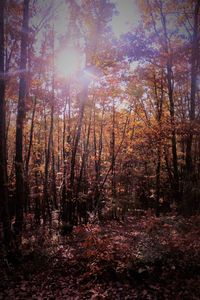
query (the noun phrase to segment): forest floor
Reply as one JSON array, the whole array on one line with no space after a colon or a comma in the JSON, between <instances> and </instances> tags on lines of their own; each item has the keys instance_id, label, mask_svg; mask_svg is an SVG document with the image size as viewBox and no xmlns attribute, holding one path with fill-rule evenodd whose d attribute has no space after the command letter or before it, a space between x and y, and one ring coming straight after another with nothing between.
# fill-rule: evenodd
<instances>
[{"instance_id":1,"label":"forest floor","mask_svg":"<svg viewBox=\"0 0 200 300\"><path fill-rule=\"evenodd\" d=\"M34 230L28 230L23 243L23 255L1 260L0 273L0 300L27 299L41 300L46 299L127 299L188 299L200 299L200 217L196 216L188 219L178 216L169 215L158 218L146 215L142 217L128 217L124 222L110 221L82 226L77 226L72 233L65 237L61 237L55 229L47 230L43 228L37 229L37 239L34 235Z\"/></svg>"}]
</instances>

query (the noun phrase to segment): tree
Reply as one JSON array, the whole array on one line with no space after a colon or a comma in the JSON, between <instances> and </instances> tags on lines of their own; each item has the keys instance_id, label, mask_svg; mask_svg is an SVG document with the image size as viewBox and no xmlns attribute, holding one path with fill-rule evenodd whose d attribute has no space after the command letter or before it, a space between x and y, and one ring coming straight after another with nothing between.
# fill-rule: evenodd
<instances>
[{"instance_id":1,"label":"tree","mask_svg":"<svg viewBox=\"0 0 200 300\"><path fill-rule=\"evenodd\" d=\"M28 38L29 28L29 0L24 0L23 5L23 17L21 33L21 43L20 64L19 69L20 73L19 90L18 107L17 111L16 130L16 151L15 162L16 184L16 214L15 227L17 235L21 236L23 223L23 214L25 191L25 185L24 170L23 147L23 137L25 113L26 110L25 103L27 88L27 73L26 75L27 67L26 69L27 61Z\"/></svg>"},{"instance_id":2,"label":"tree","mask_svg":"<svg viewBox=\"0 0 200 300\"><path fill-rule=\"evenodd\" d=\"M7 248L9 247L11 238L11 233L10 222L8 212L8 186L7 165L7 161L6 138L6 117L5 94L5 69L4 60L5 62L4 53L4 16L6 0L5 2L4 0L0 2L0 8L1 12L0 19L0 75L0 131L0 183L1 205L1 209L0 214L3 225L3 230L4 242Z\"/></svg>"},{"instance_id":3,"label":"tree","mask_svg":"<svg viewBox=\"0 0 200 300\"><path fill-rule=\"evenodd\" d=\"M189 119L190 117L191 126L193 126L193 122L195 121L196 99L197 83L197 79L199 64L199 57L198 59L200 49L199 44L200 22L200 18L199 14L200 10L200 1L196 0L194 5L193 24L193 29L191 47L191 57L190 61L191 65L191 83L190 98L190 102ZM187 139L186 154L186 169L189 174L192 172L193 168L192 157L192 152L191 154L192 149L193 137L192 128L189 135Z\"/></svg>"}]
</instances>

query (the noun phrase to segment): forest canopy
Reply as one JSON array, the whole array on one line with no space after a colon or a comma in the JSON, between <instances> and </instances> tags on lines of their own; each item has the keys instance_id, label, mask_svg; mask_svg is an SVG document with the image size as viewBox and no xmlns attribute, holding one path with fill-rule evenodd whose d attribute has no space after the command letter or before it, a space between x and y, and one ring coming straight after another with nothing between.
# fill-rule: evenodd
<instances>
[{"instance_id":1,"label":"forest canopy","mask_svg":"<svg viewBox=\"0 0 200 300\"><path fill-rule=\"evenodd\" d=\"M20 1L2 0L0 20L0 121L0 181L2 236L5 245L10 246L13 234L17 236L17 243L21 243L22 231L30 213L37 225L49 222L54 212L58 212L59 217L69 230L75 225L101 219L108 215L115 219L124 219L125 215L138 209L155 211L156 216L173 210L184 215L191 215L199 212L200 180L200 68L199 54L200 49L200 2L196 0L173 1L169 0L130 1L126 9L128 21L123 15L124 28L116 27L117 22L122 14L122 3L108 0L60 1L36 1L28 0ZM129 15L128 9L132 9Z\"/></svg>"},{"instance_id":2,"label":"forest canopy","mask_svg":"<svg viewBox=\"0 0 200 300\"><path fill-rule=\"evenodd\" d=\"M200 216L200 0L6 0L0 0L0 299L194 299L200 299L199 287L200 283Z\"/></svg>"}]
</instances>

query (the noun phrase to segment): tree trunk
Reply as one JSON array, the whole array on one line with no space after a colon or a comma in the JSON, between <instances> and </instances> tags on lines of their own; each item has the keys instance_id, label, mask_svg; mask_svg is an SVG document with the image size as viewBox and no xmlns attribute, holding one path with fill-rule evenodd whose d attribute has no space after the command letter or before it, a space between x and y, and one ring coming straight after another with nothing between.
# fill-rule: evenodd
<instances>
[{"instance_id":1,"label":"tree trunk","mask_svg":"<svg viewBox=\"0 0 200 300\"><path fill-rule=\"evenodd\" d=\"M63 173L62 192L62 200L61 204L62 206L61 217L63 221L68 221L68 215L66 199L67 197L67 181L68 173L67 171L68 161L70 153L69 146L71 143L71 108L70 89L70 84L67 88L68 92L67 91L65 106L63 114L63 138L62 136L63 142L62 141L63 147ZM68 118L68 124L66 124L66 114ZM68 106L68 115L66 112ZM66 143L64 142L67 142L67 149L66 147ZM67 133L67 139L66 136L66 131Z\"/></svg>"},{"instance_id":2,"label":"tree trunk","mask_svg":"<svg viewBox=\"0 0 200 300\"><path fill-rule=\"evenodd\" d=\"M95 185L96 187L94 188L98 189L99 187L101 172L101 165L103 144L103 130L104 120L105 106L103 103L102 111L101 122L100 129L100 133L98 147L98 156L97 153L97 144L96 137L95 114L95 106L94 109L94 145L95 163Z\"/></svg>"},{"instance_id":3,"label":"tree trunk","mask_svg":"<svg viewBox=\"0 0 200 300\"><path fill-rule=\"evenodd\" d=\"M160 5L161 21L163 27L164 39L164 46L167 57L167 61L166 66L167 71L166 78L167 76L168 97L169 97L170 115L172 135L171 142L172 140L172 156L173 166L174 184L173 188L174 192L174 198L179 201L179 175L178 168L177 147L176 135L175 122L175 115L174 102L173 81L172 63L172 59L170 49L169 40L166 23L166 18L163 12L162 1L160 1Z\"/></svg>"},{"instance_id":4,"label":"tree trunk","mask_svg":"<svg viewBox=\"0 0 200 300\"><path fill-rule=\"evenodd\" d=\"M115 167L115 160L116 162L115 155L115 104L113 99L112 116L112 126L111 139L110 143L111 157L111 163L112 169L111 167L112 184L112 197L115 198L116 196L116 184Z\"/></svg>"},{"instance_id":5,"label":"tree trunk","mask_svg":"<svg viewBox=\"0 0 200 300\"><path fill-rule=\"evenodd\" d=\"M162 122L163 102L164 95L163 82L163 73L162 75L162 79L160 89L160 94L159 96L158 89L158 88L156 80L156 76L154 74L154 88L156 104L156 117L159 130L159 135L157 145L157 157L156 176L156 216L159 217L160 213L160 179L161 159L162 139Z\"/></svg>"},{"instance_id":6,"label":"tree trunk","mask_svg":"<svg viewBox=\"0 0 200 300\"><path fill-rule=\"evenodd\" d=\"M46 220L46 211L49 218L51 214L51 213L49 197L49 191L48 187L49 183L49 167L50 163L53 153L53 145L54 125L54 119L55 99L55 87L54 68L55 68L54 63L54 54L55 56L54 49L54 26L53 24L52 33L52 91L51 106L50 125L48 140L46 155L45 160L44 182L43 199L42 209L43 213L43 219ZM54 164L53 167L54 169ZM54 170L53 173L54 175Z\"/></svg>"},{"instance_id":7,"label":"tree trunk","mask_svg":"<svg viewBox=\"0 0 200 300\"><path fill-rule=\"evenodd\" d=\"M199 46L199 22L200 18L199 16L200 4L200 0L197 0L196 3L194 13L194 22L193 31L191 55L191 82L190 103L190 111L189 116L191 124L189 125L193 126L192 122L195 120L195 108L196 94L197 86L196 88L197 78L198 66ZM192 162L192 152L193 134L191 131L190 133L187 140L186 149L186 168L188 175L190 174L193 169Z\"/></svg>"},{"instance_id":8,"label":"tree trunk","mask_svg":"<svg viewBox=\"0 0 200 300\"><path fill-rule=\"evenodd\" d=\"M70 179L70 194L73 192L74 184L75 169L76 155L80 138L81 134L82 124L84 114L85 104L88 94L88 88L89 87L85 86L80 94L80 103L79 117L77 130L73 147L72 152L71 162Z\"/></svg>"},{"instance_id":9,"label":"tree trunk","mask_svg":"<svg viewBox=\"0 0 200 300\"><path fill-rule=\"evenodd\" d=\"M5 1L3 0L0 3L0 12L1 10L0 19L0 75L1 73L0 82L0 191L1 199L0 203L1 207L0 214L1 220L3 224L3 233L4 243L7 248L9 247L11 238L10 222L8 212L8 188L7 167L6 132L6 124L5 95L5 85L4 62L4 23Z\"/></svg>"},{"instance_id":10,"label":"tree trunk","mask_svg":"<svg viewBox=\"0 0 200 300\"><path fill-rule=\"evenodd\" d=\"M50 126L48 140L47 148L45 160L45 172L44 177L45 175L44 182L44 186L43 205L43 217L45 220L46 216L46 208L47 210L48 215L50 215L50 211L49 194L48 190L49 176L49 167L51 155L52 148L53 134L54 115L54 99L52 99L51 109L51 113Z\"/></svg>"},{"instance_id":11,"label":"tree trunk","mask_svg":"<svg viewBox=\"0 0 200 300\"><path fill-rule=\"evenodd\" d=\"M29 210L30 208L30 203L28 199L29 199L29 165L31 154L33 139L34 127L35 115L37 100L36 96L35 95L34 99L32 115L31 120L31 125L29 137L29 141L27 154L26 161L26 168L25 172L26 176L25 189L25 204L24 206L26 212L28 208Z\"/></svg>"},{"instance_id":12,"label":"tree trunk","mask_svg":"<svg viewBox=\"0 0 200 300\"><path fill-rule=\"evenodd\" d=\"M31 120L31 125L29 139L28 151L26 161L26 176L28 176L29 170L29 165L31 154L32 145L33 139L34 126L35 116L37 100L37 98L35 95L34 99L32 115Z\"/></svg>"},{"instance_id":13,"label":"tree trunk","mask_svg":"<svg viewBox=\"0 0 200 300\"><path fill-rule=\"evenodd\" d=\"M28 38L28 33L29 29L28 25L29 19L29 0L24 0L23 9L23 19L21 35L21 43L20 66L20 74L19 91L18 108L17 112L16 131L16 152L15 161L16 183L16 217L15 224L16 234L19 235L19 240L20 242L23 223L23 217L24 195L24 173L23 168L24 170L23 151L23 133L25 114L25 103L27 82L26 75L27 56Z\"/></svg>"},{"instance_id":14,"label":"tree trunk","mask_svg":"<svg viewBox=\"0 0 200 300\"><path fill-rule=\"evenodd\" d=\"M71 224L73 224L75 220L75 204L72 199L74 195L74 186L75 174L76 156L81 135L82 125L85 107L85 105L88 95L88 86L84 84L82 91L80 92L79 99L80 103L79 116L76 134L75 135L73 147L72 149L71 160L70 176L69 183L69 188L67 191L67 202L66 200L64 211L65 211L67 215L67 220L65 220Z\"/></svg>"},{"instance_id":15,"label":"tree trunk","mask_svg":"<svg viewBox=\"0 0 200 300\"><path fill-rule=\"evenodd\" d=\"M84 147L84 151L83 151L81 167L79 175L78 183L77 188L77 195L80 191L85 192L86 182L87 182L86 173L83 180L83 177L85 168L87 164L88 155L88 151L90 136L91 126L92 108L90 114L88 127L86 141Z\"/></svg>"}]
</instances>

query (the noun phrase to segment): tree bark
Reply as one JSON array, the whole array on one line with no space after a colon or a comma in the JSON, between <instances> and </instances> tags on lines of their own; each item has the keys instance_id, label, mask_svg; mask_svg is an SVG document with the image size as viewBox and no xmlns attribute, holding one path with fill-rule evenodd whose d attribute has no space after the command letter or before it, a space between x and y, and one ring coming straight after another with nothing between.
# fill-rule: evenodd
<instances>
[{"instance_id":1,"label":"tree bark","mask_svg":"<svg viewBox=\"0 0 200 300\"><path fill-rule=\"evenodd\" d=\"M170 116L172 132L172 139L171 137L172 145L172 157L173 165L174 185L174 196L176 200L179 200L179 175L178 168L177 147L176 135L175 122L175 116L174 99L173 82L172 61L172 55L170 49L169 39L168 34L166 23L166 17L163 12L163 5L161 0L159 0L160 4L161 22L163 27L164 39L164 46L167 57L167 61L166 66L167 71L166 75L167 79L167 83L168 91Z\"/></svg>"},{"instance_id":2,"label":"tree bark","mask_svg":"<svg viewBox=\"0 0 200 300\"><path fill-rule=\"evenodd\" d=\"M80 191L85 192L86 192L86 186L87 180L85 172L85 168L87 164L88 155L88 151L90 136L91 126L92 108L90 114L88 127L86 141L84 147L82 158L82 161L79 175L77 189L77 195ZM84 178L83 180L83 175L85 175Z\"/></svg>"},{"instance_id":3,"label":"tree bark","mask_svg":"<svg viewBox=\"0 0 200 300\"><path fill-rule=\"evenodd\" d=\"M43 212L43 218L45 221L46 217L46 211L48 215L50 218L51 210L50 212L49 192L48 186L49 182L49 166L51 159L54 154L53 153L53 146L54 126L54 120L55 100L55 84L54 71L55 67L54 58L55 53L54 40L54 34L55 34L54 30L54 26L53 24L52 33L52 91L51 106L50 125L47 148L45 160L44 189L42 210ZM51 164L53 176L53 178L55 174L53 168L54 170L54 160L52 160L52 166Z\"/></svg>"},{"instance_id":4,"label":"tree bark","mask_svg":"<svg viewBox=\"0 0 200 300\"><path fill-rule=\"evenodd\" d=\"M21 43L20 66L20 70L19 93L17 114L16 129L16 151L15 162L16 184L16 214L15 227L17 235L21 238L21 235L23 223L23 215L24 197L25 193L24 188L24 175L23 144L23 137L25 113L25 103L27 83L26 73L27 59L28 38L29 26L28 27L29 19L29 0L24 0L23 7L23 17L21 35Z\"/></svg>"},{"instance_id":5,"label":"tree bark","mask_svg":"<svg viewBox=\"0 0 200 300\"><path fill-rule=\"evenodd\" d=\"M35 116L37 100L37 98L35 95L34 99L32 115L31 120L31 125L29 139L28 151L26 161L26 174L28 177L29 169L29 165L31 154L33 140L34 126Z\"/></svg>"},{"instance_id":6,"label":"tree bark","mask_svg":"<svg viewBox=\"0 0 200 300\"><path fill-rule=\"evenodd\" d=\"M0 19L0 75L0 131L0 191L1 199L0 203L1 207L0 213L1 221L3 225L3 233L4 243L7 248L9 247L11 238L11 232L9 216L8 211L8 188L7 167L6 132L6 119L5 96L5 81L4 50L4 19L5 5L6 1L2 0L0 3L0 12L1 10Z\"/></svg>"},{"instance_id":7,"label":"tree bark","mask_svg":"<svg viewBox=\"0 0 200 300\"><path fill-rule=\"evenodd\" d=\"M89 87L85 86L80 94L80 104L79 117L77 130L76 134L72 151L71 163L70 178L70 194L73 190L74 186L75 166L76 160L76 155L80 138L81 134L82 124L84 114L85 104L86 101L88 96L88 88Z\"/></svg>"},{"instance_id":8,"label":"tree bark","mask_svg":"<svg viewBox=\"0 0 200 300\"><path fill-rule=\"evenodd\" d=\"M37 99L36 95L34 98L33 109L31 119L31 125L29 137L29 141L27 154L26 159L26 167L25 172L26 176L25 189L25 206L24 204L25 212L26 212L29 207L30 210L30 204L28 198L29 200L29 165L31 154L32 147L33 141L34 126L35 116L37 100Z\"/></svg>"},{"instance_id":9,"label":"tree bark","mask_svg":"<svg viewBox=\"0 0 200 300\"><path fill-rule=\"evenodd\" d=\"M161 159L162 141L162 123L161 118L162 120L163 101L164 96L163 83L163 77L162 75L161 89L160 96L158 93L158 88L156 80L156 76L154 74L154 86L156 105L156 117L159 130L159 135L157 143L157 157L156 176L156 216L159 217L160 213L160 188L161 190L160 183L160 177L161 163Z\"/></svg>"},{"instance_id":10,"label":"tree bark","mask_svg":"<svg viewBox=\"0 0 200 300\"><path fill-rule=\"evenodd\" d=\"M112 169L111 167L112 185L112 197L115 198L116 196L116 185L115 162L116 162L115 155L115 104L113 99L112 114L112 125L111 138L110 145L111 163Z\"/></svg>"},{"instance_id":11,"label":"tree bark","mask_svg":"<svg viewBox=\"0 0 200 300\"><path fill-rule=\"evenodd\" d=\"M192 39L191 60L191 82L190 103L190 109L189 116L191 124L190 123L191 127L193 126L192 122L193 123L195 119L195 110L196 94L197 86L196 88L197 80L198 65L199 47L199 24L200 16L199 18L200 4L200 0L197 0L195 5L194 14L194 19L193 34ZM192 159L192 152L193 134L190 129L190 133L187 140L186 149L186 168L188 175L190 174L193 168Z\"/></svg>"}]
</instances>

